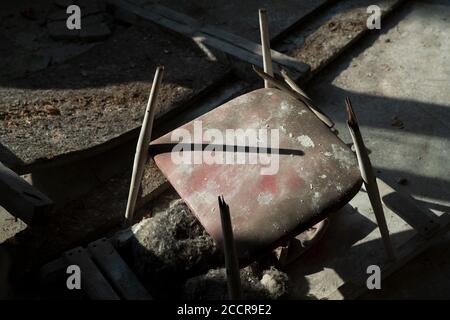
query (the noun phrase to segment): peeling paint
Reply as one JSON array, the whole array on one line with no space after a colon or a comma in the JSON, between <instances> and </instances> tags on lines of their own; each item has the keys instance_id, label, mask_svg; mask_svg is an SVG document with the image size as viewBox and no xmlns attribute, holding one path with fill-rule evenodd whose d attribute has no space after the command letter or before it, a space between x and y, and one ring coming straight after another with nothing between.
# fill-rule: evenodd
<instances>
[{"instance_id":1,"label":"peeling paint","mask_svg":"<svg viewBox=\"0 0 450 320\"><path fill-rule=\"evenodd\" d=\"M247 104L251 103L255 100L255 96L250 94L245 94L240 96L239 96L234 99L234 103L235 102L238 104Z\"/></svg>"},{"instance_id":2,"label":"peeling paint","mask_svg":"<svg viewBox=\"0 0 450 320\"><path fill-rule=\"evenodd\" d=\"M313 206L314 210L317 210L319 207L320 198L320 194L319 192L315 192L312 198L312 208Z\"/></svg>"},{"instance_id":3,"label":"peeling paint","mask_svg":"<svg viewBox=\"0 0 450 320\"><path fill-rule=\"evenodd\" d=\"M260 205L266 205L270 204L270 203L273 199L273 195L271 193L267 192L261 192L263 193L259 193L258 196L257 200Z\"/></svg>"},{"instance_id":4,"label":"peeling paint","mask_svg":"<svg viewBox=\"0 0 450 320\"><path fill-rule=\"evenodd\" d=\"M354 164L354 160L352 157L352 153L346 150L340 146L333 144L332 145L333 153L336 160L338 160L341 165L347 169L351 168Z\"/></svg>"},{"instance_id":5,"label":"peeling paint","mask_svg":"<svg viewBox=\"0 0 450 320\"><path fill-rule=\"evenodd\" d=\"M177 169L181 171L181 173L185 174L186 175L190 175L192 174L194 169L193 165L189 164L185 164L183 163L179 165L178 165Z\"/></svg>"},{"instance_id":6,"label":"peeling paint","mask_svg":"<svg viewBox=\"0 0 450 320\"><path fill-rule=\"evenodd\" d=\"M292 105L287 102L288 101L283 100L280 105L282 111L291 111L293 107L292 106Z\"/></svg>"},{"instance_id":7,"label":"peeling paint","mask_svg":"<svg viewBox=\"0 0 450 320\"><path fill-rule=\"evenodd\" d=\"M301 144L302 146L306 148L315 147L315 145L313 141L309 136L305 135L300 135L302 136L298 136L297 139Z\"/></svg>"}]
</instances>

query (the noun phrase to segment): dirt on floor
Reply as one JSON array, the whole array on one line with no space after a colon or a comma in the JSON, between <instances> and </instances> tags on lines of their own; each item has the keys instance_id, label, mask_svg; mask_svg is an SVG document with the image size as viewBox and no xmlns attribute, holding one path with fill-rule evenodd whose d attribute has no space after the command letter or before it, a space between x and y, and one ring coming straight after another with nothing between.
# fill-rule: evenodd
<instances>
[{"instance_id":1,"label":"dirt on floor","mask_svg":"<svg viewBox=\"0 0 450 320\"><path fill-rule=\"evenodd\" d=\"M159 94L157 116L184 104L190 99L224 76L227 71L220 63L209 61L202 51L190 40L169 33L156 26L121 28L105 41L86 52L62 64L52 65L45 69L17 79L6 76L0 77L0 126L1 144L18 158L18 162L29 164L42 159L50 159L60 155L90 148L101 144L139 127L147 101L156 65L165 65L165 71L162 87ZM19 60L8 63L20 64Z\"/></svg>"},{"instance_id":2,"label":"dirt on floor","mask_svg":"<svg viewBox=\"0 0 450 320\"><path fill-rule=\"evenodd\" d=\"M339 1L327 8L325 12L306 24L305 26L301 26L292 32L279 45L279 50L285 52L301 61L310 65L310 76L315 74L328 64L343 51L362 36L365 32L369 31L366 26L369 15L366 8L371 5L377 5L381 10L382 17L389 13L396 7L404 1L400 0L379 0L375 1L367 0L355 0L351 1ZM373 30L370 32L378 32L378 30Z\"/></svg>"}]
</instances>

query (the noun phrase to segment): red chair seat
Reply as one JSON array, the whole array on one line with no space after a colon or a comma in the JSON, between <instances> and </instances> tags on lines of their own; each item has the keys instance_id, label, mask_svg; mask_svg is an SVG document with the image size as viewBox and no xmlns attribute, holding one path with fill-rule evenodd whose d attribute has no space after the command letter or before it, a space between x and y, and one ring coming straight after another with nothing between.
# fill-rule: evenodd
<instances>
[{"instance_id":1,"label":"red chair seat","mask_svg":"<svg viewBox=\"0 0 450 320\"><path fill-rule=\"evenodd\" d=\"M171 132L152 142L150 150L155 162L207 231L220 245L222 241L221 223L217 197L221 194L229 205L238 255L241 260L250 260L258 254L275 247L282 241L294 236L308 228L347 203L360 190L361 180L356 157L349 147L338 138L301 102L286 93L276 89L259 89L236 98L181 127L192 134L194 130L194 121L201 121L203 130L214 128L224 133L226 129L279 129L279 171L273 175L261 175L261 169L268 166L263 164L177 164L172 161L171 148L177 143L171 140ZM192 155L206 152L201 150L187 152ZM211 142L203 140L203 145Z\"/></svg>"}]
</instances>

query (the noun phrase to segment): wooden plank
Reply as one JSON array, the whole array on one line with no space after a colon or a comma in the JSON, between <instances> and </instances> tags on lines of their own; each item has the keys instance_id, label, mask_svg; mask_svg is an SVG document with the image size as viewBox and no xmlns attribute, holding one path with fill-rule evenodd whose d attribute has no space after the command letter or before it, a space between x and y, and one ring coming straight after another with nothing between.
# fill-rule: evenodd
<instances>
[{"instance_id":1,"label":"wooden plank","mask_svg":"<svg viewBox=\"0 0 450 320\"><path fill-rule=\"evenodd\" d=\"M117 231L109 240L109 241L114 248L123 248L128 244L130 239L134 236L139 229L142 224L138 223L132 226L122 230ZM67 263L63 257L61 257L50 262L41 267L40 271L40 275L42 279L48 277L52 277L53 274L61 272L65 268L67 267Z\"/></svg>"},{"instance_id":2,"label":"wooden plank","mask_svg":"<svg viewBox=\"0 0 450 320\"><path fill-rule=\"evenodd\" d=\"M218 50L226 53L251 64L262 66L262 50L260 45L251 41L208 25L204 26L194 19L190 17L163 6L150 4L143 7L134 4L123 0L107 0L112 4L119 8L126 10L142 18L182 34L197 41L202 38L204 43ZM279 65L281 65L296 73L295 77L299 77L309 70L309 66L294 58L285 55L272 49L272 59Z\"/></svg>"},{"instance_id":3,"label":"wooden plank","mask_svg":"<svg viewBox=\"0 0 450 320\"><path fill-rule=\"evenodd\" d=\"M67 267L67 264L63 258L58 258L48 263L41 267L39 271L40 279L43 284L48 283L52 281L59 275L64 272L66 267Z\"/></svg>"},{"instance_id":4,"label":"wooden plank","mask_svg":"<svg viewBox=\"0 0 450 320\"><path fill-rule=\"evenodd\" d=\"M217 49L241 60L247 63L263 68L263 63L262 56L236 46L233 44L223 40L213 37L204 37L202 32L195 35L196 41L200 41L209 46ZM280 64L280 59L273 59L273 67L274 73L280 74L282 68L288 68L292 74L296 79L301 78L309 69L309 67L305 68L299 67L295 69L289 66L284 65L282 61Z\"/></svg>"},{"instance_id":5,"label":"wooden plank","mask_svg":"<svg viewBox=\"0 0 450 320\"><path fill-rule=\"evenodd\" d=\"M385 208L396 251L397 260L391 265L382 260L382 248L374 218L370 210L365 192L360 192L358 201L352 201L357 210L348 208L347 213L335 216L335 223L331 225L326 235L318 245L318 249L306 252L304 257L293 264L293 269L297 270L306 267L297 274L288 273L296 288L305 283L309 290L316 292L322 290L319 286L323 283L328 283L323 296L317 297L323 299L349 299L356 298L368 290L365 285L367 277L365 272L367 265L378 264L382 270L381 277L385 279L428 248L442 237L450 228L450 219L448 214L437 218L440 226L430 237L426 237L413 230L406 222L404 227L400 225L398 220L402 220L397 214L389 209ZM119 232L109 240L115 243L126 243L134 234L137 230L138 224ZM304 280L305 275L309 276L315 273L319 274L317 281ZM338 277L345 282L334 286L335 279L332 273L336 272ZM306 291L302 289L294 298L301 298ZM385 189L379 181L380 190ZM411 238L407 235L414 233ZM56 267L46 269L58 269Z\"/></svg>"},{"instance_id":6,"label":"wooden plank","mask_svg":"<svg viewBox=\"0 0 450 320\"><path fill-rule=\"evenodd\" d=\"M211 25L203 25L196 20L188 16L166 7L159 5L148 5L143 7L169 20L179 22L184 25L189 27L192 31L192 34L184 34L191 37L194 32L198 36L202 36L206 38L206 35L215 39L226 42L235 47L240 48L257 56L262 60L262 48L260 44L251 41L244 38ZM302 73L308 71L309 66L294 58L272 49L271 52L272 59L277 63ZM221 50L220 46L215 48Z\"/></svg>"},{"instance_id":7,"label":"wooden plank","mask_svg":"<svg viewBox=\"0 0 450 320\"><path fill-rule=\"evenodd\" d=\"M367 270L369 265L378 265L382 271L382 277L386 277L426 249L436 240L450 228L449 217L441 216L438 220L440 227L428 236L422 235L399 215L388 207L383 205L394 251L397 258L391 265L385 258L381 236L376 223L376 218L369 203L366 192L362 189L343 209L330 216L330 225L326 234L317 245L315 249L304 253L301 259L296 260L285 268L292 285L290 297L294 299L303 298L307 295L316 299L350 299L355 298L366 290Z\"/></svg>"},{"instance_id":8,"label":"wooden plank","mask_svg":"<svg viewBox=\"0 0 450 320\"><path fill-rule=\"evenodd\" d=\"M146 1L149 2L158 2L171 9L191 17L205 24L216 26L231 33L238 34L254 42L259 42L260 36L257 28L255 28L258 24L258 11L261 7L267 10L269 17L269 25L271 40L280 37L280 34L288 32L296 25L304 21L306 17L328 4L337 0L308 0L260 1L237 1L217 0L213 2L201 0L182 1L176 0L165 0L163 1ZM127 0L130 2L136 3L141 2L138 0Z\"/></svg>"},{"instance_id":9,"label":"wooden plank","mask_svg":"<svg viewBox=\"0 0 450 320\"><path fill-rule=\"evenodd\" d=\"M386 219L376 178L371 162L360 131L358 122L350 100L347 96L345 102L347 117L347 124L353 143L355 149L364 186L370 202L372 210L375 214L377 223L383 242L386 254L388 259L391 260L395 259L389 231L387 226Z\"/></svg>"},{"instance_id":10,"label":"wooden plank","mask_svg":"<svg viewBox=\"0 0 450 320\"><path fill-rule=\"evenodd\" d=\"M198 30L202 24L198 22L198 21L191 17L182 13L176 11L164 6L156 4L148 4L148 3L142 7L145 9L147 9L157 14L170 20L183 22L182 23L185 25L190 27L194 30Z\"/></svg>"},{"instance_id":11,"label":"wooden plank","mask_svg":"<svg viewBox=\"0 0 450 320\"><path fill-rule=\"evenodd\" d=\"M91 259L87 251L81 247L77 247L64 253L63 257L67 264L80 266L81 272L81 288L92 300L121 300L117 294Z\"/></svg>"},{"instance_id":12,"label":"wooden plank","mask_svg":"<svg viewBox=\"0 0 450 320\"><path fill-rule=\"evenodd\" d=\"M156 13L149 9L145 9L142 7L132 3L122 0L107 0L107 2L114 6L118 8L129 12L141 18L162 26L182 34L187 35L193 34L196 30L187 24L173 19L169 19L163 16ZM128 17L127 22L131 22Z\"/></svg>"},{"instance_id":13,"label":"wooden plank","mask_svg":"<svg viewBox=\"0 0 450 320\"><path fill-rule=\"evenodd\" d=\"M224 41L251 53L260 57L262 56L262 48L260 44L253 42L241 37L212 26L205 26L201 28L201 32ZM309 70L309 66L306 64L292 57L291 57L272 49L271 52L272 60L277 63L283 66L287 67L296 71L300 73L304 73Z\"/></svg>"},{"instance_id":14,"label":"wooden plank","mask_svg":"<svg viewBox=\"0 0 450 320\"><path fill-rule=\"evenodd\" d=\"M113 286L121 296L123 298L127 300L151 300L152 298L145 288L142 285L138 279L111 244L106 238L102 238L88 245L88 249L92 255L92 258L111 282Z\"/></svg>"},{"instance_id":15,"label":"wooden plank","mask_svg":"<svg viewBox=\"0 0 450 320\"><path fill-rule=\"evenodd\" d=\"M435 232L431 238L427 238L418 233L412 238L403 244L396 248L396 260L388 264L381 269L381 279L385 279L404 266L410 261L422 253L434 243L445 235L450 229L450 214L443 214L439 219L440 228ZM354 299L360 296L369 289L366 286L366 278L361 278L347 281L335 291L330 294L326 299L331 300Z\"/></svg>"},{"instance_id":16,"label":"wooden plank","mask_svg":"<svg viewBox=\"0 0 450 320\"><path fill-rule=\"evenodd\" d=\"M51 209L53 202L44 194L35 188L13 171L5 166L0 161L0 205L6 209L11 214L29 224L39 215L45 214Z\"/></svg>"},{"instance_id":17,"label":"wooden plank","mask_svg":"<svg viewBox=\"0 0 450 320\"><path fill-rule=\"evenodd\" d=\"M439 226L438 216L432 212L421 207L417 203L411 196L394 189L382 180L377 177L377 182L382 200L385 205L409 224L422 235L426 237L430 236L439 229L440 225Z\"/></svg>"}]
</instances>

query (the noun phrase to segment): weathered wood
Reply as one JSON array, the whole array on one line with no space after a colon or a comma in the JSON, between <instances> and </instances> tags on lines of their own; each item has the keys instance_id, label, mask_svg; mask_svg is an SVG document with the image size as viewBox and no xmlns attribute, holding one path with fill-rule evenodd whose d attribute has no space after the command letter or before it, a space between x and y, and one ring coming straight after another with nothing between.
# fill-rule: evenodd
<instances>
[{"instance_id":1,"label":"weathered wood","mask_svg":"<svg viewBox=\"0 0 450 320\"><path fill-rule=\"evenodd\" d=\"M260 7L264 6L268 11L273 14L269 20L269 27L271 31L271 40L280 39L298 26L302 26L302 22L310 18L314 17L315 13L319 12L329 4L335 2L335 0L308 0L260 1L237 1L217 0L213 2L201 0L182 1L176 0L152 1L147 2L160 3L172 9L183 13L206 24L213 25L233 33L238 34L254 42L259 42L259 35L258 31L255 27L258 22L256 13ZM138 0L126 0L138 4L143 1Z\"/></svg>"},{"instance_id":2,"label":"weathered wood","mask_svg":"<svg viewBox=\"0 0 450 320\"><path fill-rule=\"evenodd\" d=\"M281 74L286 83L291 87L291 89L297 92L311 102L312 102L312 99L299 87L295 81L291 78L286 70L282 69L281 72Z\"/></svg>"},{"instance_id":3,"label":"weathered wood","mask_svg":"<svg viewBox=\"0 0 450 320\"><path fill-rule=\"evenodd\" d=\"M377 182L382 200L387 207L398 215L423 236L427 237L430 236L439 229L439 224L438 217L434 213L419 206L415 200L409 195L394 189L382 180L377 178Z\"/></svg>"},{"instance_id":4,"label":"weathered wood","mask_svg":"<svg viewBox=\"0 0 450 320\"><path fill-rule=\"evenodd\" d=\"M212 26L202 26L201 30L203 34L204 33L232 44L235 46L245 50L261 57L262 51L262 47L260 44L252 42L242 37L225 31L216 27ZM299 60L279 52L271 48L270 52L273 60L278 63L285 66L289 66L293 69L304 72L308 71L308 65L303 63Z\"/></svg>"},{"instance_id":5,"label":"weathered wood","mask_svg":"<svg viewBox=\"0 0 450 320\"><path fill-rule=\"evenodd\" d=\"M148 4L148 3L143 6L144 9L148 9L157 14L170 20L180 21L184 24L191 27L193 31L197 29L197 28L201 27L201 23L189 16L171 9L168 7L156 4Z\"/></svg>"},{"instance_id":6,"label":"weathered wood","mask_svg":"<svg viewBox=\"0 0 450 320\"><path fill-rule=\"evenodd\" d=\"M144 166L148 158L148 147L151 139L154 117L155 117L156 103L158 92L161 82L164 68L160 65L156 70L144 117L136 149L130 186L130 187L125 216L129 224L132 224L136 202L144 170Z\"/></svg>"},{"instance_id":7,"label":"weathered wood","mask_svg":"<svg viewBox=\"0 0 450 320\"><path fill-rule=\"evenodd\" d=\"M35 188L13 171L5 166L0 161L0 205L6 209L12 215L23 220L26 224L31 224L34 219L48 212L54 203L47 196Z\"/></svg>"},{"instance_id":8,"label":"weathered wood","mask_svg":"<svg viewBox=\"0 0 450 320\"><path fill-rule=\"evenodd\" d=\"M251 64L262 66L262 47L258 44L238 36L229 33L212 26L203 25L194 19L188 16L163 6L151 4L142 7L132 3L122 0L107 0L113 5L121 9L132 13L142 18L184 35L193 39L197 42L201 38L205 44ZM309 66L296 59L283 54L274 50L271 50L272 57L274 62L289 69L299 77L309 70ZM276 67L276 72L281 67Z\"/></svg>"},{"instance_id":9,"label":"weathered wood","mask_svg":"<svg viewBox=\"0 0 450 320\"><path fill-rule=\"evenodd\" d=\"M368 290L366 283L369 276L366 269L371 265L376 265L380 267L382 280L388 277L445 235L450 230L450 213L440 215L438 219L439 228L428 236L422 235L394 211L384 205L384 210L391 234L391 240L396 253L396 261L388 261L384 257L384 248L376 222L376 217L370 204L367 200L367 192L363 189L342 209L330 217L330 226L325 237L318 243L316 249L306 252L303 257L285 268L290 280L292 290L291 299L301 299L307 295L311 298L320 299L354 299Z\"/></svg>"},{"instance_id":10,"label":"weathered wood","mask_svg":"<svg viewBox=\"0 0 450 320\"><path fill-rule=\"evenodd\" d=\"M351 205L357 209L352 209L348 206L335 216L337 220L319 244L320 252L305 253L305 259L298 259L287 271L297 292L292 298L303 298L307 288L318 299L350 299L355 298L367 291L366 283L367 277L365 269L368 265L375 264L380 265L382 280L388 277L441 238L450 228L450 214L445 214L439 217L437 221L439 228L428 236L417 233L406 223L402 224L402 218L385 206L385 210L391 230L394 235L393 240L397 255L397 260L392 264L381 258L383 253L378 231L374 222L375 218L366 199L366 194L363 190L355 197L357 201ZM126 245L136 231L135 226L118 232L109 240L114 247L121 246L126 250ZM41 275L61 274L67 265L62 259L58 259L41 268ZM383 196L383 185L378 181ZM303 279L307 276L307 282ZM304 261L309 261L305 265Z\"/></svg>"},{"instance_id":11,"label":"weathered wood","mask_svg":"<svg viewBox=\"0 0 450 320\"><path fill-rule=\"evenodd\" d=\"M63 256L65 262L71 265L77 265L81 271L81 288L92 300L120 300L120 298L91 259L86 250L81 247L78 247L64 253Z\"/></svg>"},{"instance_id":12,"label":"weathered wood","mask_svg":"<svg viewBox=\"0 0 450 320\"><path fill-rule=\"evenodd\" d=\"M229 208L222 197L218 197L219 208L221 219L221 224L223 236L223 246L225 261L227 280L229 296L230 300L236 300L241 299L241 286L239 266L237 257L235 244L233 234L233 229L230 214Z\"/></svg>"},{"instance_id":13,"label":"weathered wood","mask_svg":"<svg viewBox=\"0 0 450 320\"><path fill-rule=\"evenodd\" d=\"M439 219L439 227L431 237L425 237L421 234L417 234L412 238L396 248L396 260L389 263L385 266L381 268L381 279L386 279L391 275L427 249L446 234L450 229L450 214L447 213L442 215ZM352 279L351 281L347 281L333 292L328 295L326 299L331 300L354 299L360 296L368 290L365 277Z\"/></svg>"},{"instance_id":14,"label":"weathered wood","mask_svg":"<svg viewBox=\"0 0 450 320\"><path fill-rule=\"evenodd\" d=\"M268 22L267 11L264 9L259 9L259 20L260 32L262 52L263 64L264 72L273 77L273 70L271 53L270 46L270 39L268 26ZM271 87L270 83L266 80L264 80L264 87L269 88Z\"/></svg>"},{"instance_id":15,"label":"weathered wood","mask_svg":"<svg viewBox=\"0 0 450 320\"><path fill-rule=\"evenodd\" d=\"M395 257L387 225L376 179L362 136L360 132L358 123L352 107L349 98L346 98L345 102L348 118L347 123L356 151L359 165L364 184L366 188L369 199L376 217L388 259L393 260Z\"/></svg>"},{"instance_id":16,"label":"weathered wood","mask_svg":"<svg viewBox=\"0 0 450 320\"><path fill-rule=\"evenodd\" d=\"M152 299L150 295L140 282L135 275L106 238L103 238L89 244L88 248L92 256L92 258L106 276L111 282L113 287L121 296L123 298L127 300L148 300Z\"/></svg>"},{"instance_id":17,"label":"weathered wood","mask_svg":"<svg viewBox=\"0 0 450 320\"><path fill-rule=\"evenodd\" d=\"M302 94L296 90L292 89L291 87L271 76L265 72L259 70L253 65L253 69L257 75L261 77L266 82L270 83L274 87L279 89L289 94L295 98L303 102L322 122L330 128L334 127L334 122L309 100Z\"/></svg>"},{"instance_id":18,"label":"weathered wood","mask_svg":"<svg viewBox=\"0 0 450 320\"><path fill-rule=\"evenodd\" d=\"M46 264L41 267L39 272L41 281L45 284L51 282L60 275L64 272L68 265L67 261L63 256L52 261ZM141 224L136 224L131 227L117 231L112 237L107 240L111 247L115 248L122 249L128 245L130 239L134 236L137 231L137 227ZM101 239L95 242L102 240ZM117 249L115 252L117 253Z\"/></svg>"}]
</instances>

